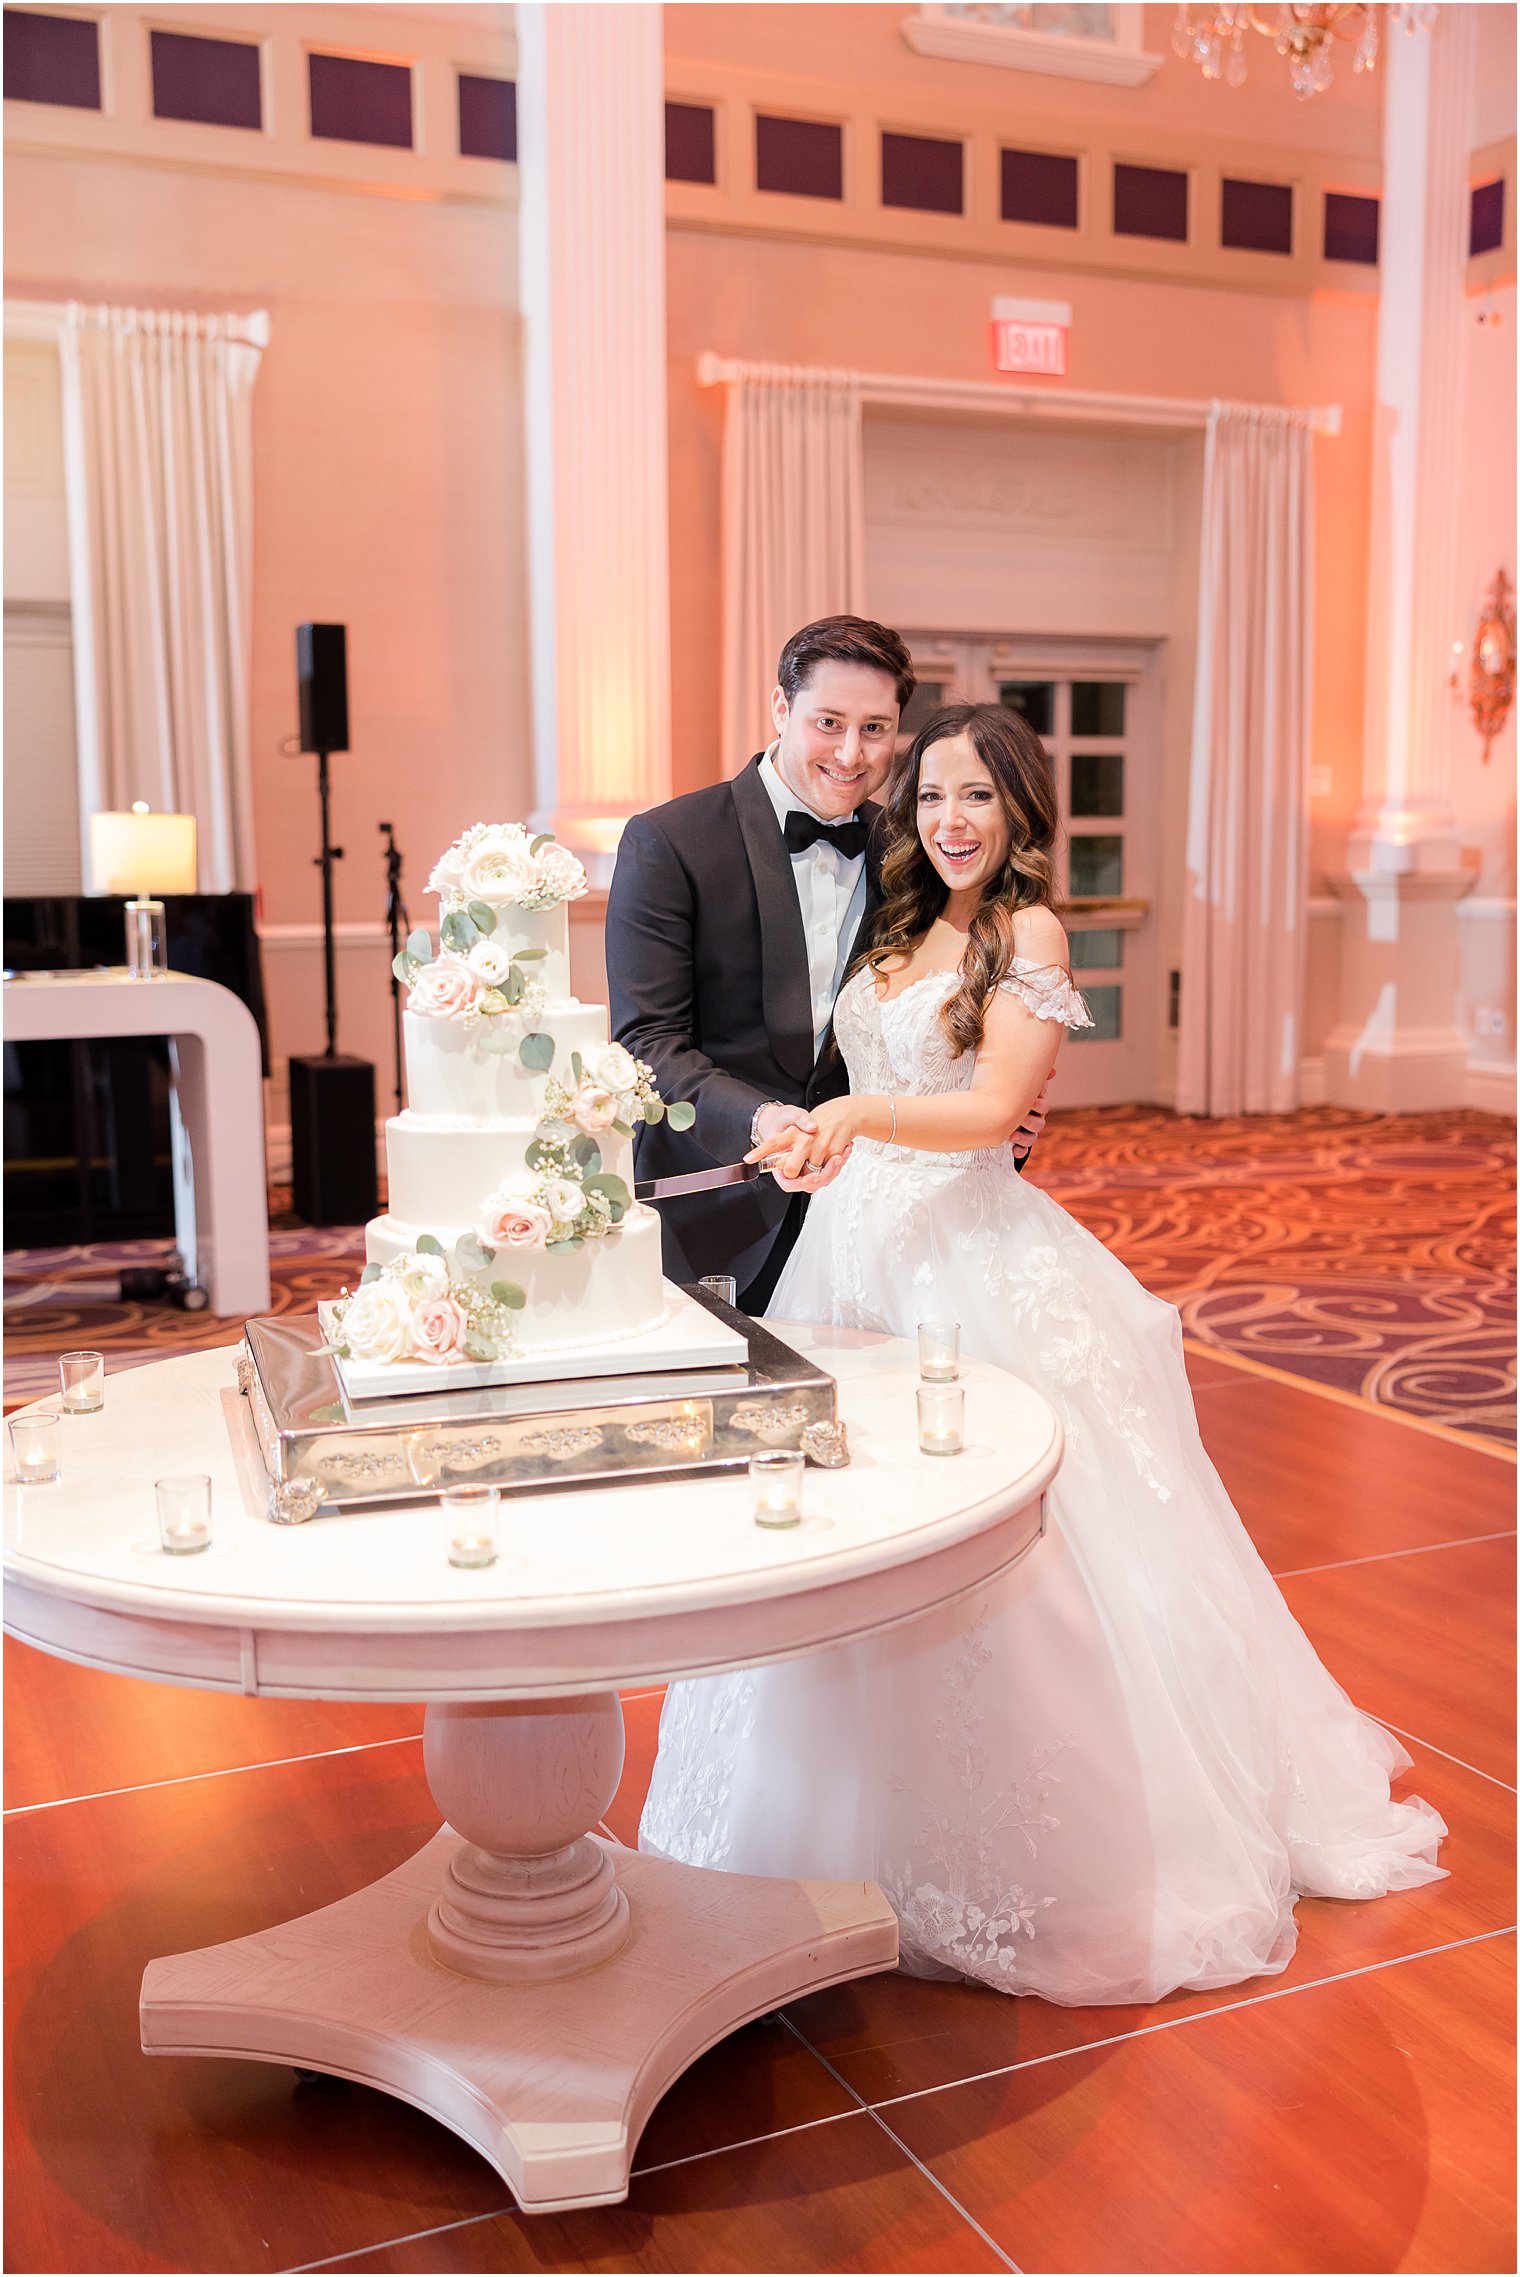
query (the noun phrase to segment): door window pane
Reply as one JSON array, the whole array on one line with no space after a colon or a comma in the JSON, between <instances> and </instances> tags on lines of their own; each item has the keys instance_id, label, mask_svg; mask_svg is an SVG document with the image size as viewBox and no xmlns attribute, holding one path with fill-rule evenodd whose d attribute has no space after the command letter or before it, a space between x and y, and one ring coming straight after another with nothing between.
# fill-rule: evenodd
<instances>
[{"instance_id":1,"label":"door window pane","mask_svg":"<svg viewBox=\"0 0 1520 2277\"><path fill-rule=\"evenodd\" d=\"M1122 989L1117 983L1085 987L1081 993L1095 1024L1091 1028L1071 1030L1069 1040L1074 1043L1119 1040L1121 1036Z\"/></svg>"},{"instance_id":2,"label":"door window pane","mask_svg":"<svg viewBox=\"0 0 1520 2277\"><path fill-rule=\"evenodd\" d=\"M924 724L947 701L948 683L942 680L920 679L907 705L900 714L897 748L903 750Z\"/></svg>"},{"instance_id":3,"label":"door window pane","mask_svg":"<svg viewBox=\"0 0 1520 2277\"><path fill-rule=\"evenodd\" d=\"M1121 816L1124 811L1124 761L1122 753L1073 754L1071 760L1070 812L1075 817L1098 817Z\"/></svg>"},{"instance_id":4,"label":"door window pane","mask_svg":"<svg viewBox=\"0 0 1520 2277\"><path fill-rule=\"evenodd\" d=\"M999 702L1005 707L1022 715L1034 731L1042 737L1052 734L1054 713L1054 685L1049 683L1029 683L1006 681L999 684Z\"/></svg>"},{"instance_id":5,"label":"door window pane","mask_svg":"<svg viewBox=\"0 0 1520 2277\"><path fill-rule=\"evenodd\" d=\"M1086 969L1110 970L1120 968L1123 961L1124 932L1116 927L1072 930L1069 936L1069 964L1074 972Z\"/></svg>"},{"instance_id":6,"label":"door window pane","mask_svg":"<svg viewBox=\"0 0 1520 2277\"><path fill-rule=\"evenodd\" d=\"M1098 896L1117 896L1123 893L1123 838L1117 835L1074 836L1070 841L1069 858L1070 893L1075 898Z\"/></svg>"},{"instance_id":7,"label":"door window pane","mask_svg":"<svg viewBox=\"0 0 1520 2277\"><path fill-rule=\"evenodd\" d=\"M1071 690L1071 727L1074 736L1122 736L1125 732L1126 683L1122 682L1087 682L1075 681Z\"/></svg>"}]
</instances>

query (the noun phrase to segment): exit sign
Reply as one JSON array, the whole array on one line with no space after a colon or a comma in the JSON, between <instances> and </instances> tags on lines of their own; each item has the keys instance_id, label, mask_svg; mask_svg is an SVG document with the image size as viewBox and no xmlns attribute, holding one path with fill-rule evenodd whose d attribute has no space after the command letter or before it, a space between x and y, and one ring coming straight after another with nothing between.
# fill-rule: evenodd
<instances>
[{"instance_id":1,"label":"exit sign","mask_svg":"<svg viewBox=\"0 0 1520 2277\"><path fill-rule=\"evenodd\" d=\"M1067 370L1067 346L1071 322L1071 304L997 297L992 304L992 339L994 367L1001 372L1064 376Z\"/></svg>"}]
</instances>

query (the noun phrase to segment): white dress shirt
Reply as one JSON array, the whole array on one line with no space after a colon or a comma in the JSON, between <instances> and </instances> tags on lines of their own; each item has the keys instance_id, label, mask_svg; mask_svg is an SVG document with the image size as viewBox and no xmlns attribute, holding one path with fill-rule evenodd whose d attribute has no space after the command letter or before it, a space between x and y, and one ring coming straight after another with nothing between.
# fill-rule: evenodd
<instances>
[{"instance_id":1,"label":"white dress shirt","mask_svg":"<svg viewBox=\"0 0 1520 2277\"><path fill-rule=\"evenodd\" d=\"M833 846L822 840L790 856L807 946L809 982L813 1016L815 1053L821 1049L865 903L866 879L864 854L848 861ZM813 813L818 820L845 821L851 817L821 818L789 789L776 768L774 743L761 761L759 773L783 831L787 814L795 810Z\"/></svg>"}]
</instances>

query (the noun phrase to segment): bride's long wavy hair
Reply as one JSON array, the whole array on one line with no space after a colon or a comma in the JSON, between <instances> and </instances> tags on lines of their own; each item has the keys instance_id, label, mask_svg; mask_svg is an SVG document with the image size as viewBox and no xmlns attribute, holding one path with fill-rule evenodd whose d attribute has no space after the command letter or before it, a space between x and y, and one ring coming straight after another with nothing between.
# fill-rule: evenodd
<instances>
[{"instance_id":1,"label":"bride's long wavy hair","mask_svg":"<svg viewBox=\"0 0 1520 2277\"><path fill-rule=\"evenodd\" d=\"M876 972L892 960L907 957L944 908L949 890L927 856L918 829L919 782L923 757L938 742L965 735L990 776L1009 831L1008 850L998 875L987 883L970 925L959 987L942 1009L941 1021L958 1057L981 1046L987 1002L1006 975L1014 955L1015 912L1034 906L1057 908L1055 862L1059 817L1052 764L1038 736L1022 717L998 704L961 704L941 708L925 723L892 774L885 802L885 841L881 867L882 896L865 962Z\"/></svg>"}]
</instances>

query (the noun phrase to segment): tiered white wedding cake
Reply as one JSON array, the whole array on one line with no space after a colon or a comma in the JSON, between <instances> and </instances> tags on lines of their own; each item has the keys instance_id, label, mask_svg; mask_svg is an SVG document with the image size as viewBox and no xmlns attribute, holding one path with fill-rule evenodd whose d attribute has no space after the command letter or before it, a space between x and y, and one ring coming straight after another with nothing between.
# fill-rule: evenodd
<instances>
[{"instance_id":1,"label":"tiered white wedding cake","mask_svg":"<svg viewBox=\"0 0 1520 2277\"><path fill-rule=\"evenodd\" d=\"M639 1120L691 1123L692 1108L661 1103L647 1067L610 1039L606 1006L579 1003L570 990L566 904L587 890L583 866L549 835L531 837L521 824L478 824L438 861L428 886L442 901L439 947L425 931L413 932L395 967L409 994L403 1022L409 1106L386 1124L389 1209L366 1228L367 1267L359 1289L328 1309L328 1328L351 1391L395 1387L398 1371L446 1370L474 1381L508 1381L562 1355L568 1374L585 1358L649 1337L664 1326L674 1292L661 1278L661 1228L655 1211L632 1201L632 1131Z\"/></svg>"}]
</instances>

